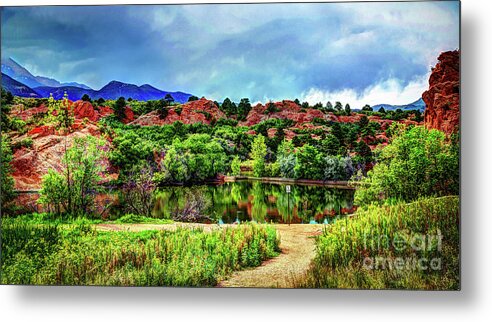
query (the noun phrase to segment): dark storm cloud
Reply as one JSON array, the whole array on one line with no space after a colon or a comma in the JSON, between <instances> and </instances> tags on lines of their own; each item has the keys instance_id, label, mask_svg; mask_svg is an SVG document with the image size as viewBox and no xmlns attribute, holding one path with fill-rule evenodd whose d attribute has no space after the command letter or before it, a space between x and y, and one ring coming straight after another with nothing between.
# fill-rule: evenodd
<instances>
[{"instance_id":1,"label":"dark storm cloud","mask_svg":"<svg viewBox=\"0 0 492 322\"><path fill-rule=\"evenodd\" d=\"M12 57L36 74L53 77L61 81L77 81L98 88L114 79L137 84L148 83L167 90L181 90L217 99L249 97L254 101L259 100L303 97L310 100L324 99L343 92L359 97L388 88L396 92L418 87L415 82L425 83L425 76L440 51L458 48L458 2L436 3L416 3L306 4L252 5L50 7L30 7L3 8L2 13L2 57Z\"/></svg>"}]
</instances>

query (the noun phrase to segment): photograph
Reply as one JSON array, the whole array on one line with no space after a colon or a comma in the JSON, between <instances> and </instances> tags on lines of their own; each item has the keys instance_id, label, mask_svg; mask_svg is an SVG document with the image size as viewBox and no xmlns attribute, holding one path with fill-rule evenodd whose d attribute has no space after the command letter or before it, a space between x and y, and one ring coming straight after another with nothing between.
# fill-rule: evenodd
<instances>
[{"instance_id":1,"label":"photograph","mask_svg":"<svg viewBox=\"0 0 492 322\"><path fill-rule=\"evenodd\" d=\"M1 206L0 285L158 287L461 291L461 82L461 1L344 2L281 3L41 5L1 6L1 135L0 200Z\"/></svg>"}]
</instances>

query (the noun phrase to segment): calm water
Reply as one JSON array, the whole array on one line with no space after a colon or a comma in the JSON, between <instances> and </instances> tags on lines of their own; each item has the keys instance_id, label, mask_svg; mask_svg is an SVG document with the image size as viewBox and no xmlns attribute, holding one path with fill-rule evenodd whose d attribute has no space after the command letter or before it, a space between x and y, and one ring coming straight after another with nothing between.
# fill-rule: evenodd
<instances>
[{"instance_id":1,"label":"calm water","mask_svg":"<svg viewBox=\"0 0 492 322\"><path fill-rule=\"evenodd\" d=\"M289 194L285 185L256 182L241 181L216 185L207 185L187 187L164 187L159 190L154 211L158 214L172 214L185 209L197 210L209 218L206 222L231 223L248 221L286 223L329 223L338 218L353 211L353 190L328 188L323 186L315 186L291 185ZM37 194L20 194L17 204L21 204L31 211L42 211L36 203ZM106 206L117 199L116 195L101 194L96 199L99 209L104 204L106 209L105 214L112 210Z\"/></svg>"},{"instance_id":2,"label":"calm water","mask_svg":"<svg viewBox=\"0 0 492 322\"><path fill-rule=\"evenodd\" d=\"M336 189L319 186L290 185L290 193L286 193L286 185L273 184L258 182L241 181L219 185L196 186L192 187L167 187L161 190L158 196L158 200L163 206L162 211L173 212L175 208L183 209L188 204L206 200L204 213L214 221L222 223L229 223L249 221L285 223L328 223L340 216L353 211L353 190ZM201 196L199 201L195 200L197 196Z\"/></svg>"}]
</instances>

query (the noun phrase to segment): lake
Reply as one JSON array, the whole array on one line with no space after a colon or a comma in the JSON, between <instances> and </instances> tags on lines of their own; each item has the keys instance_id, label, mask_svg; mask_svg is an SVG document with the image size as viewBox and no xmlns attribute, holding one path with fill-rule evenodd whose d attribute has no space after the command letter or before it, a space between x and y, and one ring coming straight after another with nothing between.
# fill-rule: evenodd
<instances>
[{"instance_id":1,"label":"lake","mask_svg":"<svg viewBox=\"0 0 492 322\"><path fill-rule=\"evenodd\" d=\"M239 181L225 183L218 185L203 185L187 187L179 186L161 187L157 194L154 213L160 217L189 209L197 209L206 217L203 222L220 223L235 223L253 221L262 223L266 222L283 223L329 223L339 218L354 211L353 199L354 191L347 189L340 189L323 186L302 185L290 184L290 192L287 192L287 185L281 184L266 183L257 181ZM43 211L35 204L38 194L19 194L18 203L34 211ZM99 209L103 205L107 205L117 199L116 194L100 194L96 199Z\"/></svg>"}]
</instances>

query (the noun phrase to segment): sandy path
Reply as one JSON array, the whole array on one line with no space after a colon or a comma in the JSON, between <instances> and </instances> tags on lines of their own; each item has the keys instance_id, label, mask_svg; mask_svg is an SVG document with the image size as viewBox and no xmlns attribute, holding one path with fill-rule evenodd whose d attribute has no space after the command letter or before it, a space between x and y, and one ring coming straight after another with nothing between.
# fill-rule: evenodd
<instances>
[{"instance_id":1,"label":"sandy path","mask_svg":"<svg viewBox=\"0 0 492 322\"><path fill-rule=\"evenodd\" d=\"M226 280L220 282L216 287L248 287L269 288L273 287L286 288L294 287L295 278L303 275L308 269L311 262L315 255L315 236L321 234L323 225L303 224L294 224L290 225L280 224L275 224L274 226L280 235L281 242L280 246L281 250L281 255L263 262L259 267L247 269L233 273L231 277ZM178 227L191 228L201 228L205 231L210 231L227 227L237 227L237 225L221 225L178 223L171 224L100 224L96 225L98 230L107 231L132 231L155 230L174 230Z\"/></svg>"},{"instance_id":2,"label":"sandy path","mask_svg":"<svg viewBox=\"0 0 492 322\"><path fill-rule=\"evenodd\" d=\"M261 266L254 268L236 272L228 279L219 283L217 287L257 287L268 288L272 287L287 288L294 287L295 278L303 275L307 270L311 262L315 255L315 236L322 233L322 225L299 224L295 225L280 225L274 225L281 237L281 243L280 245L282 252L278 257L263 262Z\"/></svg>"}]
</instances>

